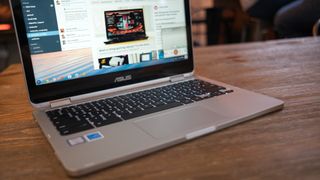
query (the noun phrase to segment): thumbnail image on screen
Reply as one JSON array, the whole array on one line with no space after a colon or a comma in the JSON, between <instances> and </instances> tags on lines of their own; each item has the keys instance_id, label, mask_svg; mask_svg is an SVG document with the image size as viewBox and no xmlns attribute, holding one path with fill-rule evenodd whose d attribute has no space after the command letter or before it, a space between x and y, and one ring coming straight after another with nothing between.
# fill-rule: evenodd
<instances>
[{"instance_id":1,"label":"thumbnail image on screen","mask_svg":"<svg viewBox=\"0 0 320 180\"><path fill-rule=\"evenodd\" d=\"M133 10L129 10L109 11L105 11L106 29L107 39L110 41L116 40L123 41L138 40L136 39L147 38L146 33L144 19L143 9L135 9Z\"/></svg>"}]
</instances>

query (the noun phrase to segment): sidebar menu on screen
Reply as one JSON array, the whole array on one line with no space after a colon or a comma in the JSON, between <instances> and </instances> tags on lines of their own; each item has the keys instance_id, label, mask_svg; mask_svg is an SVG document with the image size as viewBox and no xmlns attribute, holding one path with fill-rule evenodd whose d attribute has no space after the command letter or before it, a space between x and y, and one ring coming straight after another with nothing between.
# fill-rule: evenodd
<instances>
[{"instance_id":1,"label":"sidebar menu on screen","mask_svg":"<svg viewBox=\"0 0 320 180\"><path fill-rule=\"evenodd\" d=\"M47 0L43 1L37 0L22 0L22 7L25 23L28 41L29 41L29 46L31 54L37 54L61 51L61 47L60 43L59 34L55 9L54 2L53 0Z\"/></svg>"}]
</instances>

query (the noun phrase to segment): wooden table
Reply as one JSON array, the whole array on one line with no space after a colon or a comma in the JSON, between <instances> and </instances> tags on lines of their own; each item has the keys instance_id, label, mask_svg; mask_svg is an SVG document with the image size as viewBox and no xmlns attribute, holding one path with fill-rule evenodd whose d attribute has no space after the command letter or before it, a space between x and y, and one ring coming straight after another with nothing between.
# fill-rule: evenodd
<instances>
[{"instance_id":1,"label":"wooden table","mask_svg":"<svg viewBox=\"0 0 320 180\"><path fill-rule=\"evenodd\" d=\"M307 38L259 43L212 47L196 49L196 72L201 75L251 90L279 98L285 101L285 106L284 110L253 120L169 149L164 150L96 173L85 177L89 179L160 179L273 179L320 179L320 39ZM31 114L32 109L28 102L20 65L13 65L0 75L0 179L67 179L68 177L59 163L47 141L34 121Z\"/></svg>"}]
</instances>

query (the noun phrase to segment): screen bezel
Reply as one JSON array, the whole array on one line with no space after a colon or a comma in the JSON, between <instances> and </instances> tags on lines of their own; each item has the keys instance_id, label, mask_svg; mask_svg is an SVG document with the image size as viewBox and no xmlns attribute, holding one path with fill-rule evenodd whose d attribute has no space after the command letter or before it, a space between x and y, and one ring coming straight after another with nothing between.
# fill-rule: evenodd
<instances>
[{"instance_id":1,"label":"screen bezel","mask_svg":"<svg viewBox=\"0 0 320 180\"><path fill-rule=\"evenodd\" d=\"M36 85L32 63L24 21L21 2L20 0L11 0L13 14L19 46L28 88L30 101L35 104L43 103L56 100L104 90L133 84L182 74L192 72L194 68L193 59L191 25L189 0L184 0L188 48L188 59L183 61L176 62L152 66L139 69L136 69L113 73L87 77L78 79L42 85ZM124 82L115 82L115 78L128 76L131 75L132 79Z\"/></svg>"}]
</instances>

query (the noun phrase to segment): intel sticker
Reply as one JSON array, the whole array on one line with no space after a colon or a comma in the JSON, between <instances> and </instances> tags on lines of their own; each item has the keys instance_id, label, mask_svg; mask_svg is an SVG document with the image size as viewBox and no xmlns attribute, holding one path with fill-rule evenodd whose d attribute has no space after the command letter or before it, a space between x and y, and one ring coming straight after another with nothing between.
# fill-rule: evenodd
<instances>
[{"instance_id":1,"label":"intel sticker","mask_svg":"<svg viewBox=\"0 0 320 180\"><path fill-rule=\"evenodd\" d=\"M85 143L85 141L82 137L78 137L76 138L70 139L66 142L68 142L70 146L74 146Z\"/></svg>"},{"instance_id":2,"label":"intel sticker","mask_svg":"<svg viewBox=\"0 0 320 180\"><path fill-rule=\"evenodd\" d=\"M90 142L98 140L105 138L104 137L101 132L95 132L87 134L83 137L88 141L86 142Z\"/></svg>"}]
</instances>

